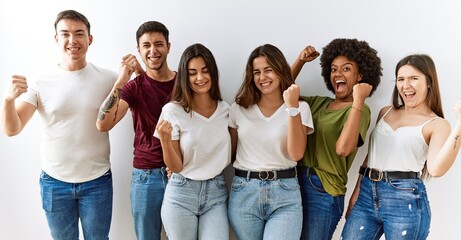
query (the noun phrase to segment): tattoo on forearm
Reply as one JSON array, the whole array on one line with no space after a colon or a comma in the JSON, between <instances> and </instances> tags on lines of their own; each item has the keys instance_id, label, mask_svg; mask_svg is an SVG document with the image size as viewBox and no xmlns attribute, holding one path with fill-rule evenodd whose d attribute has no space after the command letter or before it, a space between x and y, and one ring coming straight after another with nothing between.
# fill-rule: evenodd
<instances>
[{"instance_id":1,"label":"tattoo on forearm","mask_svg":"<svg viewBox=\"0 0 461 240\"><path fill-rule=\"evenodd\" d=\"M118 88L112 92L114 93L105 101L104 106L100 111L99 118L100 120L104 120L105 118L106 113L108 113L116 104L120 98L120 96L122 89L120 88ZM118 104L115 113L114 120L115 120L117 115L118 109Z\"/></svg>"},{"instance_id":2,"label":"tattoo on forearm","mask_svg":"<svg viewBox=\"0 0 461 240\"><path fill-rule=\"evenodd\" d=\"M457 145L457 141L459 137L459 135L456 135L454 139L454 142L453 149L456 149Z\"/></svg>"}]
</instances>

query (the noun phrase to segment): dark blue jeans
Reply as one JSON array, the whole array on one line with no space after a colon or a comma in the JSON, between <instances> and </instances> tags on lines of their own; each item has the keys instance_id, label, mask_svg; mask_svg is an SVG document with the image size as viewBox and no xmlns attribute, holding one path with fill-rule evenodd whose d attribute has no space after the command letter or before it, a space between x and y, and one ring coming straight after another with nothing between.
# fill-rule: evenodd
<instances>
[{"instance_id":1,"label":"dark blue jeans","mask_svg":"<svg viewBox=\"0 0 461 240\"><path fill-rule=\"evenodd\" d=\"M113 188L111 171L109 171L97 179L81 183L71 183L63 182L53 178L46 173L42 171L40 178L40 182L42 201L42 206L45 211L52 238L56 240L79 240L79 226L78 222L80 218L83 231L84 240L107 240L110 228L112 213Z\"/></svg>"},{"instance_id":2,"label":"dark blue jeans","mask_svg":"<svg viewBox=\"0 0 461 240\"><path fill-rule=\"evenodd\" d=\"M344 195L336 196L331 195L325 191L317 175L306 175L306 172L300 172L298 178L301 189L303 212L303 226L301 239L306 240L329 240L331 239L344 210Z\"/></svg>"},{"instance_id":3,"label":"dark blue jeans","mask_svg":"<svg viewBox=\"0 0 461 240\"><path fill-rule=\"evenodd\" d=\"M425 187L421 179L403 179L383 180L375 182L364 176L361 181L359 197L346 221L342 234L342 239L360 240L379 239L384 234L386 239L403 239L422 240L427 238L429 231L430 221L431 215Z\"/></svg>"}]
</instances>

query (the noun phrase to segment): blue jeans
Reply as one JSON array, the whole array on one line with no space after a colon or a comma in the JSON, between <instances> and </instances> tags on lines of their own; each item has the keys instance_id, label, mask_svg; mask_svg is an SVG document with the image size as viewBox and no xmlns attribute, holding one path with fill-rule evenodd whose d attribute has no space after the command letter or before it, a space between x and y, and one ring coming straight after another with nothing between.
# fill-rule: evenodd
<instances>
[{"instance_id":1,"label":"blue jeans","mask_svg":"<svg viewBox=\"0 0 461 240\"><path fill-rule=\"evenodd\" d=\"M110 228L112 213L113 188L111 171L109 171L97 179L81 183L71 183L63 182L53 178L43 171L40 176L40 183L42 202L42 206L45 211L52 238L56 240L75 240L79 239L79 226L78 222L80 217L83 232L84 240L107 240Z\"/></svg>"},{"instance_id":2,"label":"blue jeans","mask_svg":"<svg viewBox=\"0 0 461 240\"><path fill-rule=\"evenodd\" d=\"M134 222L135 232L138 240L160 240L162 227L160 212L167 180L166 172L164 167L160 168L152 169L139 169L133 168L131 188L130 195L132 215Z\"/></svg>"},{"instance_id":3,"label":"blue jeans","mask_svg":"<svg viewBox=\"0 0 461 240\"><path fill-rule=\"evenodd\" d=\"M296 178L291 178L272 180L264 180L234 176L231 189L228 210L230 223L238 240L267 240L271 239L276 240L299 240L301 234L302 220L302 215L301 196L298 182Z\"/></svg>"},{"instance_id":4,"label":"blue jeans","mask_svg":"<svg viewBox=\"0 0 461 240\"><path fill-rule=\"evenodd\" d=\"M383 233L386 239L407 239L422 240L428 238L431 214L424 183L419 179L395 179L387 181L383 180L375 182L366 177L362 177L360 187L360 193L358 199L348 217L342 233L342 239L352 239L357 240L364 239L380 239Z\"/></svg>"},{"instance_id":5,"label":"blue jeans","mask_svg":"<svg viewBox=\"0 0 461 240\"><path fill-rule=\"evenodd\" d=\"M228 195L225 180L223 175L219 175L212 179L198 181L189 179L179 174L173 174L169 180L166 190L161 212L163 222L168 238L172 240L229 240L229 230L227 212L227 197Z\"/></svg>"},{"instance_id":6,"label":"blue jeans","mask_svg":"<svg viewBox=\"0 0 461 240\"><path fill-rule=\"evenodd\" d=\"M306 172L302 172L298 177L301 188L303 211L303 227L301 240L328 240L332 239L333 234L342 215L344 210L344 195L337 196L333 196L326 192L318 176L314 175L306 174Z\"/></svg>"}]
</instances>

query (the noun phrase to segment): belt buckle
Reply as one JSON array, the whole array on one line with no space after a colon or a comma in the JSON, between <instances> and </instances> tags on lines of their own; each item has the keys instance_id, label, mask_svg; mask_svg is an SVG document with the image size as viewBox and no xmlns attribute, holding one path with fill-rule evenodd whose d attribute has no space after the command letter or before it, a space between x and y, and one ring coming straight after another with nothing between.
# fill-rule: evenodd
<instances>
[{"instance_id":1,"label":"belt buckle","mask_svg":"<svg viewBox=\"0 0 461 240\"><path fill-rule=\"evenodd\" d=\"M368 171L368 175L369 179L375 182L378 182L382 180L383 178L383 173L384 172L380 171L370 168L369 173ZM372 174L373 176L372 172L378 172L378 177L376 178L373 177Z\"/></svg>"},{"instance_id":2,"label":"belt buckle","mask_svg":"<svg viewBox=\"0 0 461 240\"><path fill-rule=\"evenodd\" d=\"M262 180L273 180L277 179L277 174L275 170L270 171L266 170L264 171L260 171L258 174L259 179ZM271 171L273 174L272 178L270 178L269 179ZM265 177L261 176L265 174Z\"/></svg>"}]
</instances>

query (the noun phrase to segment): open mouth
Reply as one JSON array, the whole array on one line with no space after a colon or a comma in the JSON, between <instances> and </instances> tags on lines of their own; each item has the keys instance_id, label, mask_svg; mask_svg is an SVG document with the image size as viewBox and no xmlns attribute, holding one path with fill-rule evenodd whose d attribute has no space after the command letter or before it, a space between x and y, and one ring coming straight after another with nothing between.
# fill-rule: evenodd
<instances>
[{"instance_id":1,"label":"open mouth","mask_svg":"<svg viewBox=\"0 0 461 240\"><path fill-rule=\"evenodd\" d=\"M410 99L414 97L416 93L414 92L406 92L403 94L406 99Z\"/></svg>"},{"instance_id":2,"label":"open mouth","mask_svg":"<svg viewBox=\"0 0 461 240\"><path fill-rule=\"evenodd\" d=\"M336 83L336 91L339 92L344 91L346 87L346 82L343 80L337 80Z\"/></svg>"},{"instance_id":3,"label":"open mouth","mask_svg":"<svg viewBox=\"0 0 461 240\"><path fill-rule=\"evenodd\" d=\"M260 86L264 88L270 86L272 82L270 81L268 82L260 83Z\"/></svg>"},{"instance_id":4,"label":"open mouth","mask_svg":"<svg viewBox=\"0 0 461 240\"><path fill-rule=\"evenodd\" d=\"M207 81L205 82L199 82L193 83L196 85L200 87L204 86L209 82Z\"/></svg>"}]
</instances>

